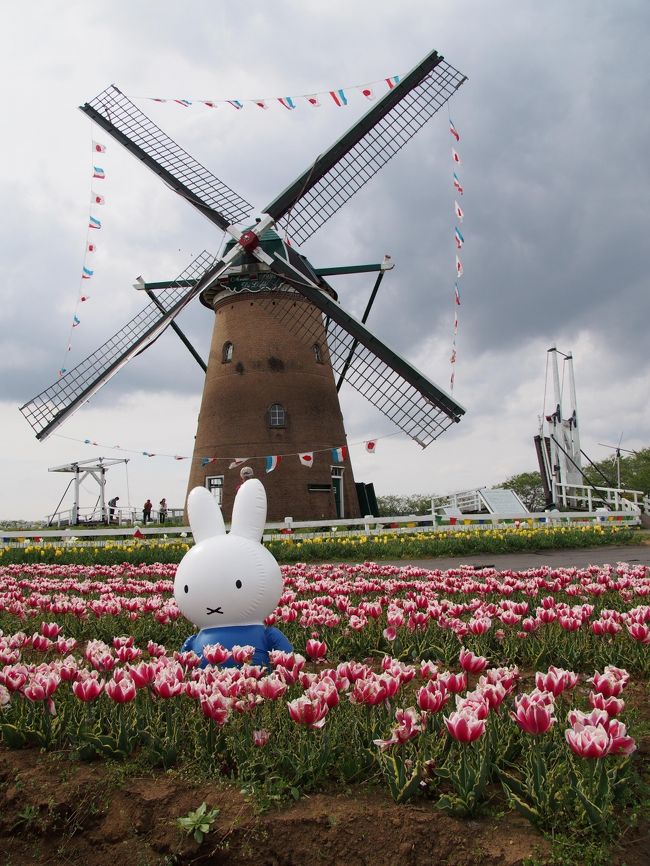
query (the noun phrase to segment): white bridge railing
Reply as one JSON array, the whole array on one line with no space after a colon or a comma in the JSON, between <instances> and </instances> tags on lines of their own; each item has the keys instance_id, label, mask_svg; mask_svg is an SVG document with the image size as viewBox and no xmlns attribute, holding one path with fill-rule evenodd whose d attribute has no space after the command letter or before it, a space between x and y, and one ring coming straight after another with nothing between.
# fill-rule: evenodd
<instances>
[{"instance_id":1,"label":"white bridge railing","mask_svg":"<svg viewBox=\"0 0 650 866\"><path fill-rule=\"evenodd\" d=\"M75 521L75 508L68 508L47 516L44 521L47 528L62 528L69 527L82 528L90 524L96 526L101 524L113 527L123 527L134 526L143 522L143 513L142 508L126 507L117 507L112 509L107 505L103 515L101 507L78 507ZM183 519L183 509L168 509L166 516L166 522L173 522ZM159 510L152 509L150 520L152 524L160 523Z\"/></svg>"}]
</instances>

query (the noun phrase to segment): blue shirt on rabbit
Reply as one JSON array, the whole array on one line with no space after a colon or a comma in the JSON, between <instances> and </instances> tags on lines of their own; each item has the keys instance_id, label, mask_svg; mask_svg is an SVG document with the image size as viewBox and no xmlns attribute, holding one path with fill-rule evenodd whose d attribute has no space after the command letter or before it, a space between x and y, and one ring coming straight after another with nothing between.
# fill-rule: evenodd
<instances>
[{"instance_id":1,"label":"blue shirt on rabbit","mask_svg":"<svg viewBox=\"0 0 650 866\"><path fill-rule=\"evenodd\" d=\"M209 664L203 657L203 647L213 644L219 644L229 650L234 646L255 646L255 652L250 664L265 667L269 667L269 650L293 651L293 646L286 637L279 629L256 624L245 626L228 626L209 628L204 629L186 639L181 648L181 652L193 651L202 658L201 667L205 667ZM223 666L228 667L236 666L232 660L228 660Z\"/></svg>"}]
</instances>

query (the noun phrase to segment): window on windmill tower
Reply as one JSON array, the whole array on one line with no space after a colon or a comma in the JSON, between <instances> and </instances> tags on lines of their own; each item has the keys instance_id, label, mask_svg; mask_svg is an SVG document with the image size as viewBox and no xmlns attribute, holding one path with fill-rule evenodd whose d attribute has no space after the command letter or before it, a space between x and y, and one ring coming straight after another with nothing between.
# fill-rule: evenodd
<instances>
[{"instance_id":1,"label":"window on windmill tower","mask_svg":"<svg viewBox=\"0 0 650 866\"><path fill-rule=\"evenodd\" d=\"M282 428L286 427L287 414L283 406L278 403L270 405L267 415L268 421L268 426L272 428Z\"/></svg>"},{"instance_id":2,"label":"window on windmill tower","mask_svg":"<svg viewBox=\"0 0 650 866\"><path fill-rule=\"evenodd\" d=\"M233 344L229 341L224 343L222 350L222 363L226 364L231 362L233 357Z\"/></svg>"},{"instance_id":3,"label":"window on windmill tower","mask_svg":"<svg viewBox=\"0 0 650 866\"><path fill-rule=\"evenodd\" d=\"M322 364L323 362L321 347L319 343L314 343L313 347L313 351L316 362Z\"/></svg>"}]
</instances>

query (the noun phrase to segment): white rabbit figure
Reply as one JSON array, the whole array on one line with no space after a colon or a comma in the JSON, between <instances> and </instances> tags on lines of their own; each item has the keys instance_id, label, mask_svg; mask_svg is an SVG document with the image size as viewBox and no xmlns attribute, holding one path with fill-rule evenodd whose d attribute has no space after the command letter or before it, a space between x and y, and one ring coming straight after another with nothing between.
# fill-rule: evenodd
<instances>
[{"instance_id":1,"label":"white rabbit figure","mask_svg":"<svg viewBox=\"0 0 650 866\"><path fill-rule=\"evenodd\" d=\"M179 563L174 582L174 596L180 611L201 630L187 639L181 648L183 652L192 650L202 657L205 645L219 644L229 650L234 646L255 646L252 664L265 666L269 664L269 650L278 649L291 652L293 647L282 632L263 623L276 607L283 590L281 571L274 557L260 542L265 524L267 504L264 487L258 479L249 479L242 484L235 497L231 530L227 535L219 505L205 487L195 487L188 496L188 512L195 543ZM202 667L208 663L203 657Z\"/></svg>"}]
</instances>

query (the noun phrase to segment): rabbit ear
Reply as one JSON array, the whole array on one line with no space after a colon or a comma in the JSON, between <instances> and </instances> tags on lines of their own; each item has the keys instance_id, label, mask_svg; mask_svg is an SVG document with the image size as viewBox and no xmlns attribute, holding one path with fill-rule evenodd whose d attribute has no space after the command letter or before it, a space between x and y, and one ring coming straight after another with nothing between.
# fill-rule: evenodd
<instances>
[{"instance_id":1,"label":"rabbit ear","mask_svg":"<svg viewBox=\"0 0 650 866\"><path fill-rule=\"evenodd\" d=\"M267 501L264 487L258 479L252 478L244 482L237 492L234 502L231 529L231 534L259 542L262 536L266 521Z\"/></svg>"},{"instance_id":2,"label":"rabbit ear","mask_svg":"<svg viewBox=\"0 0 650 866\"><path fill-rule=\"evenodd\" d=\"M223 517L219 506L213 495L205 487L195 487L188 496L187 507L190 523L195 542L198 543L208 538L226 534Z\"/></svg>"}]
</instances>

